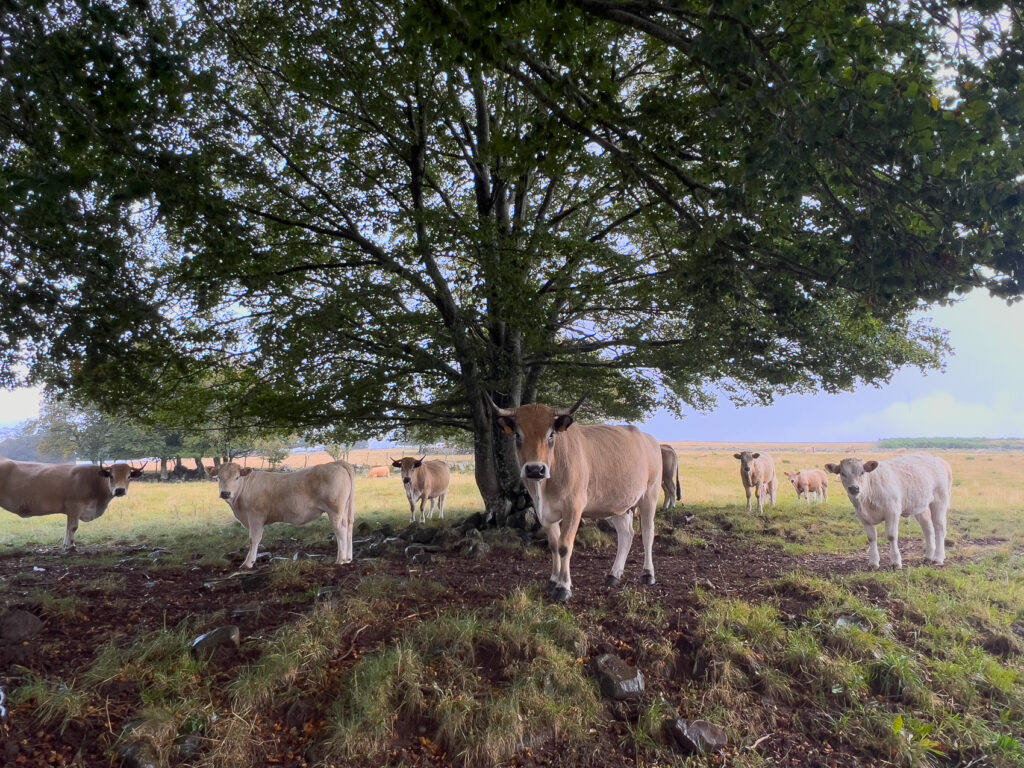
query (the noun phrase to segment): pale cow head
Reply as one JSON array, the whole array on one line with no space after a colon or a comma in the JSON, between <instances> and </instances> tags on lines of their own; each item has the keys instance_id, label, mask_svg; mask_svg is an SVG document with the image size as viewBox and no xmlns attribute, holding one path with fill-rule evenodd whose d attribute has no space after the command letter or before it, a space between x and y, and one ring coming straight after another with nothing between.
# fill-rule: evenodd
<instances>
[{"instance_id":1,"label":"pale cow head","mask_svg":"<svg viewBox=\"0 0 1024 768\"><path fill-rule=\"evenodd\" d=\"M798 488L798 484L799 472L792 472L784 471L784 473L794 487L794 488Z\"/></svg>"},{"instance_id":2,"label":"pale cow head","mask_svg":"<svg viewBox=\"0 0 1024 768\"><path fill-rule=\"evenodd\" d=\"M425 455L419 459L408 457L404 457L400 459L392 461L392 466L400 469L403 484L408 487L412 482L412 478L416 470L423 465Z\"/></svg>"},{"instance_id":3,"label":"pale cow head","mask_svg":"<svg viewBox=\"0 0 1024 768\"><path fill-rule=\"evenodd\" d=\"M757 452L744 451L741 453L735 453L733 457L740 461L741 465L741 475L746 486L750 487L754 485L752 475L754 461L761 455Z\"/></svg>"},{"instance_id":4,"label":"pale cow head","mask_svg":"<svg viewBox=\"0 0 1024 768\"><path fill-rule=\"evenodd\" d=\"M98 470L99 474L108 480L110 491L113 496L118 497L122 497L126 495L129 484L132 479L136 479L142 475L145 464L141 467L137 469L127 464L119 463L105 467L101 465Z\"/></svg>"},{"instance_id":5,"label":"pale cow head","mask_svg":"<svg viewBox=\"0 0 1024 768\"><path fill-rule=\"evenodd\" d=\"M570 408L555 408L538 404L525 405L514 409L500 408L488 397L499 426L504 432L515 436L516 451L521 467L521 475L524 480L544 480L550 478L554 460L554 448L557 437L573 424L573 415L585 399L585 395Z\"/></svg>"},{"instance_id":6,"label":"pale cow head","mask_svg":"<svg viewBox=\"0 0 1024 768\"><path fill-rule=\"evenodd\" d=\"M253 469L249 467L243 467L233 462L229 462L216 467L208 469L208 474L218 480L220 498L229 502L236 497L243 478L252 473Z\"/></svg>"},{"instance_id":7,"label":"pale cow head","mask_svg":"<svg viewBox=\"0 0 1024 768\"><path fill-rule=\"evenodd\" d=\"M839 476L843 485L850 497L857 497L861 490L862 479L865 474L873 471L879 466L878 462L873 460L864 462L856 458L845 458L838 464L830 463L825 465L826 470Z\"/></svg>"}]
</instances>

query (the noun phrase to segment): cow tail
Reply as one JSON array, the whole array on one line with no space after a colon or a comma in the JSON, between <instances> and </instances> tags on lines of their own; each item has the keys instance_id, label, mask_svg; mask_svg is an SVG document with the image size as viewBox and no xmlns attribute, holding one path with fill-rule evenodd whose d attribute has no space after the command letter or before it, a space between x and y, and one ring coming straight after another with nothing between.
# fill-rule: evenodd
<instances>
[{"instance_id":1,"label":"cow tail","mask_svg":"<svg viewBox=\"0 0 1024 768\"><path fill-rule=\"evenodd\" d=\"M678 463L677 466L675 476L675 481L676 499L677 501L681 500L681 489L679 475Z\"/></svg>"},{"instance_id":2,"label":"cow tail","mask_svg":"<svg viewBox=\"0 0 1024 768\"><path fill-rule=\"evenodd\" d=\"M354 508L355 486L355 477L354 468L350 465L346 465L346 469L350 480L350 487L346 507L347 520L354 521Z\"/></svg>"}]
</instances>

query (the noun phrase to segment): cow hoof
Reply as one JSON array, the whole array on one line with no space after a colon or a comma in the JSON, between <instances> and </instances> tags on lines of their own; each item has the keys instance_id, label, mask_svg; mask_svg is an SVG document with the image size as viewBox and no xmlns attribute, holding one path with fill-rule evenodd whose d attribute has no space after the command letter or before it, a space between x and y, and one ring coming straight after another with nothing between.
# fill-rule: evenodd
<instances>
[{"instance_id":1,"label":"cow hoof","mask_svg":"<svg viewBox=\"0 0 1024 768\"><path fill-rule=\"evenodd\" d=\"M568 602L571 596L571 589L558 585L557 584L551 593L551 599L556 602Z\"/></svg>"},{"instance_id":2,"label":"cow hoof","mask_svg":"<svg viewBox=\"0 0 1024 768\"><path fill-rule=\"evenodd\" d=\"M547 595L551 595L557 587L557 582L552 579L545 583L544 592Z\"/></svg>"},{"instance_id":3,"label":"cow hoof","mask_svg":"<svg viewBox=\"0 0 1024 768\"><path fill-rule=\"evenodd\" d=\"M654 574L649 572L644 572L642 578L642 584L649 586L656 584Z\"/></svg>"},{"instance_id":4,"label":"cow hoof","mask_svg":"<svg viewBox=\"0 0 1024 768\"><path fill-rule=\"evenodd\" d=\"M605 585L606 587L613 588L619 586L622 579L611 574L606 575Z\"/></svg>"}]
</instances>

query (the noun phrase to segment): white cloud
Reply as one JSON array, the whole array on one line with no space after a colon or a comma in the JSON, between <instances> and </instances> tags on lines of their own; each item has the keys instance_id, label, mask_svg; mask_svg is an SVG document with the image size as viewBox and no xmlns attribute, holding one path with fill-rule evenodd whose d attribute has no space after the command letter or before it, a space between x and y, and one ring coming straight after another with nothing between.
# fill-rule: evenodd
<instances>
[{"instance_id":1,"label":"white cloud","mask_svg":"<svg viewBox=\"0 0 1024 768\"><path fill-rule=\"evenodd\" d=\"M891 437L937 437L944 436L1000 438L1024 435L1024 403L1011 393L999 392L990 402L980 403L966 402L945 391L936 391L910 400L895 402L880 411L866 413L854 419L837 424L834 428L835 433L868 440Z\"/></svg>"},{"instance_id":2,"label":"white cloud","mask_svg":"<svg viewBox=\"0 0 1024 768\"><path fill-rule=\"evenodd\" d=\"M41 388L20 388L12 391L0 390L0 424L8 423L17 423L38 417L42 392Z\"/></svg>"}]
</instances>

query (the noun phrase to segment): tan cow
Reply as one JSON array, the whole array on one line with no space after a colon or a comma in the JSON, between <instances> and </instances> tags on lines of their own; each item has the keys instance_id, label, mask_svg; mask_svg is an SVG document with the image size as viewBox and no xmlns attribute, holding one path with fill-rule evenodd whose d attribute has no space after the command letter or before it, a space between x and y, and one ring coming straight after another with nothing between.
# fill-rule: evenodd
<instances>
[{"instance_id":1,"label":"tan cow","mask_svg":"<svg viewBox=\"0 0 1024 768\"><path fill-rule=\"evenodd\" d=\"M415 503L419 501L421 522L425 522L424 504L429 501L431 519L434 514L435 500L442 520L450 483L450 468L446 462L438 460L424 461L425 457L418 459L411 457L404 457L391 462L394 467L400 468L402 480L410 506L411 521L415 522Z\"/></svg>"},{"instance_id":2,"label":"tan cow","mask_svg":"<svg viewBox=\"0 0 1024 768\"><path fill-rule=\"evenodd\" d=\"M109 466L53 464L22 462L0 458L0 507L22 517L31 517L55 514L67 515L67 525L63 548L70 551L75 549L74 539L79 523L95 520L104 514L112 498L124 496L131 480L140 477L145 465L137 469L122 463Z\"/></svg>"},{"instance_id":3,"label":"tan cow","mask_svg":"<svg viewBox=\"0 0 1024 768\"><path fill-rule=\"evenodd\" d=\"M666 444L660 444L663 465L662 472L662 487L665 493L665 508L670 509L674 507L676 501L681 499L681 487L679 477L679 470L678 457L674 449Z\"/></svg>"},{"instance_id":4,"label":"tan cow","mask_svg":"<svg viewBox=\"0 0 1024 768\"><path fill-rule=\"evenodd\" d=\"M769 498L772 508L776 506L778 482L773 458L768 453L744 451L734 454L734 458L740 460L740 472L746 495L747 503L747 512L751 512L751 490L757 498L758 514L763 514L765 497Z\"/></svg>"},{"instance_id":5,"label":"tan cow","mask_svg":"<svg viewBox=\"0 0 1024 768\"><path fill-rule=\"evenodd\" d=\"M795 489L799 499L802 495L809 505L810 497L813 493L816 498L828 502L828 477L825 471L820 469L812 469L784 473Z\"/></svg>"},{"instance_id":6,"label":"tan cow","mask_svg":"<svg viewBox=\"0 0 1024 768\"><path fill-rule=\"evenodd\" d=\"M282 522L306 526L326 513L337 536L337 565L352 562L352 539L354 520L354 469L346 461L336 461L296 471L283 473L256 470L229 462L207 471L218 480L220 495L230 506L235 517L249 531L250 547L242 568L253 567L265 525Z\"/></svg>"},{"instance_id":7,"label":"tan cow","mask_svg":"<svg viewBox=\"0 0 1024 768\"><path fill-rule=\"evenodd\" d=\"M386 478L390 476L390 471L388 467L384 466L372 466L367 474L368 478Z\"/></svg>"},{"instance_id":8,"label":"tan cow","mask_svg":"<svg viewBox=\"0 0 1024 768\"><path fill-rule=\"evenodd\" d=\"M490 401L499 425L507 434L514 435L522 480L533 502L539 522L546 531L552 558L552 571L548 586L554 600L566 601L571 595L570 564L575 537L582 518L608 518L617 532L617 553L606 583L612 587L620 582L633 537L633 512L639 510L644 551L643 581L647 584L655 583L652 553L655 513L662 480L662 456L656 439L631 426L581 426L571 429L574 414L582 399L571 408L559 409L537 404L526 405L513 409L501 408Z\"/></svg>"},{"instance_id":9,"label":"tan cow","mask_svg":"<svg viewBox=\"0 0 1024 768\"><path fill-rule=\"evenodd\" d=\"M896 569L902 568L902 560L898 545L898 532L901 517L914 516L921 526L924 537L925 561L941 565L945 558L945 538L952 491L952 469L945 460L926 454L912 454L881 461L862 461L856 458L844 458L839 465L831 463L825 466L828 471L839 475L869 540L869 563L872 568L879 568L880 558L877 543L877 525L884 522L889 545L889 563Z\"/></svg>"}]
</instances>

